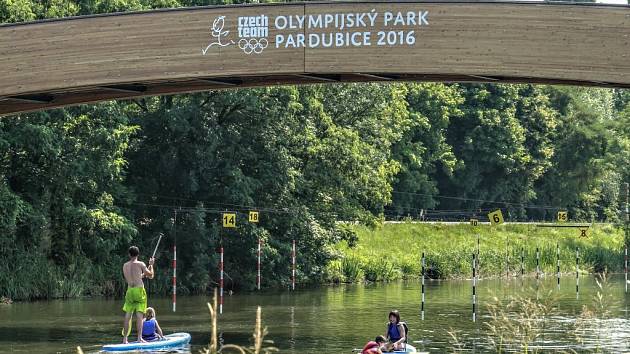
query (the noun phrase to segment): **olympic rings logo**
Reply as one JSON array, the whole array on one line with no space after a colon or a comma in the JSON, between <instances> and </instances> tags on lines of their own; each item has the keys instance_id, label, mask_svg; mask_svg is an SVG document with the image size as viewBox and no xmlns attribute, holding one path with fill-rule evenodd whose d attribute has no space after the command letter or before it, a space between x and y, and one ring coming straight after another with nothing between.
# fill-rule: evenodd
<instances>
[{"instance_id":1,"label":"olympic rings logo","mask_svg":"<svg viewBox=\"0 0 630 354\"><path fill-rule=\"evenodd\" d=\"M248 39L242 38L244 39L239 40L238 45L241 50L246 54L253 54L251 53L260 54L268 45L268 40L265 38L258 39L254 38Z\"/></svg>"}]
</instances>

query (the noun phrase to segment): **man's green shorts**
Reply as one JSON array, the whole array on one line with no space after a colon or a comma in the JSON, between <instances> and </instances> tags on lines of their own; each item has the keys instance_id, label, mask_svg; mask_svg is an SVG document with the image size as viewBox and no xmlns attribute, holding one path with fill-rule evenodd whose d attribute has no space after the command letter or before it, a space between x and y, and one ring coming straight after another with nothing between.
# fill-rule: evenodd
<instances>
[{"instance_id":1,"label":"man's green shorts","mask_svg":"<svg viewBox=\"0 0 630 354\"><path fill-rule=\"evenodd\" d=\"M125 297L125 302L123 307L123 311L127 313L131 313L136 312L145 313L147 306L147 296L144 287L131 287L127 289Z\"/></svg>"}]
</instances>

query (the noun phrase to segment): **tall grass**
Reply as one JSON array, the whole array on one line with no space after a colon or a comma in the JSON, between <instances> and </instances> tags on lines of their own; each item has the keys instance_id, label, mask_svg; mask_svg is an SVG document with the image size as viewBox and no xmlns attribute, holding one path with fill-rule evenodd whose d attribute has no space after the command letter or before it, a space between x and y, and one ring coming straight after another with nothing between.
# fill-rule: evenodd
<instances>
[{"instance_id":1,"label":"tall grass","mask_svg":"<svg viewBox=\"0 0 630 354\"><path fill-rule=\"evenodd\" d=\"M219 348L218 345L217 328L217 292L215 288L212 304L208 303L211 320L211 336L209 346L200 351L201 354L235 353L244 354L267 354L278 351L276 347L268 346L264 347L264 343L273 343L270 341L265 341L264 338L268 333L266 327L262 328L261 311L260 305L257 309L255 326L253 336L253 345L248 347L232 344L225 344Z\"/></svg>"},{"instance_id":2,"label":"tall grass","mask_svg":"<svg viewBox=\"0 0 630 354\"><path fill-rule=\"evenodd\" d=\"M557 344L550 348L545 336L551 317L559 314L558 307L562 301L561 296L549 289L541 289L542 296L538 296L538 291L532 289L520 295L509 297L506 302L495 297L486 305L488 312L487 321L483 323L482 337L487 344L484 349L489 352L502 353L506 352L515 353L522 353L557 352L561 353L610 352L602 348L601 342L610 328L602 324L611 316L610 308L613 304L612 287L608 282L606 273L600 273L597 279L598 289L590 306L585 304L568 331L571 338L564 349L558 349ZM451 352L460 353L467 350L466 343L461 340L458 331L452 330L448 332L450 336ZM596 331L596 338L586 343L585 339L592 331Z\"/></svg>"},{"instance_id":3,"label":"tall grass","mask_svg":"<svg viewBox=\"0 0 630 354\"><path fill-rule=\"evenodd\" d=\"M358 236L358 241L353 248L344 242L337 246L342 256L336 273L337 281L353 282L359 280L375 281L417 277L421 275L420 259L423 251L426 258L426 275L433 278L466 278L471 276L471 257L477 246L477 234L480 239L480 276L485 277L505 275L508 267L511 275L520 274L521 249L524 253L524 270L529 275L535 273L536 262L535 253L538 246L540 254L540 268L543 273L554 274L556 270L556 245L560 245L561 273L574 272L576 250L579 246L581 272L622 271L624 239L623 230L610 225L591 225L587 238L581 237L579 229L538 227L534 225L504 225L493 227L485 225L481 226L409 223L387 224L375 229L355 225L354 230Z\"/></svg>"}]
</instances>

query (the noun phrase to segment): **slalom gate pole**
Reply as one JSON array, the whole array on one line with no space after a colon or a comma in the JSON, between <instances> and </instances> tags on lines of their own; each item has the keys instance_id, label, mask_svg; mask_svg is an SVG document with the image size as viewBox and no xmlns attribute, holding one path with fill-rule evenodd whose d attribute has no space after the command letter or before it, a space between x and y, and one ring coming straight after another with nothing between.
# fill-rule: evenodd
<instances>
[{"instance_id":1,"label":"slalom gate pole","mask_svg":"<svg viewBox=\"0 0 630 354\"><path fill-rule=\"evenodd\" d=\"M258 240L257 265L257 289L260 290L261 286L261 244L262 242L260 238Z\"/></svg>"},{"instance_id":2,"label":"slalom gate pole","mask_svg":"<svg viewBox=\"0 0 630 354\"><path fill-rule=\"evenodd\" d=\"M480 273L480 236L481 235L477 234L477 270L477 274L479 277Z\"/></svg>"},{"instance_id":3,"label":"slalom gate pole","mask_svg":"<svg viewBox=\"0 0 630 354\"><path fill-rule=\"evenodd\" d=\"M424 316L425 298L425 256L423 251L422 255L421 264L421 273L422 277L421 294L422 298L421 299L421 320L424 320Z\"/></svg>"},{"instance_id":4,"label":"slalom gate pole","mask_svg":"<svg viewBox=\"0 0 630 354\"><path fill-rule=\"evenodd\" d=\"M509 238L508 240L506 235L506 278L509 278Z\"/></svg>"},{"instance_id":5,"label":"slalom gate pole","mask_svg":"<svg viewBox=\"0 0 630 354\"><path fill-rule=\"evenodd\" d=\"M476 322L476 258L474 253L473 252L472 259L472 275L473 273L472 282L472 316L473 322Z\"/></svg>"},{"instance_id":6,"label":"slalom gate pole","mask_svg":"<svg viewBox=\"0 0 630 354\"><path fill-rule=\"evenodd\" d=\"M292 290L295 290L296 264L296 244L295 240L293 240L292 253Z\"/></svg>"},{"instance_id":7,"label":"slalom gate pole","mask_svg":"<svg viewBox=\"0 0 630 354\"><path fill-rule=\"evenodd\" d=\"M172 287L172 311L176 313L176 283L177 285L176 278L176 251L177 235L176 231L177 225L177 210L174 210L174 218L173 231L174 235L173 250L173 257L172 266L173 270Z\"/></svg>"},{"instance_id":8,"label":"slalom gate pole","mask_svg":"<svg viewBox=\"0 0 630 354\"><path fill-rule=\"evenodd\" d=\"M538 251L538 247L536 247L536 278L537 280L540 276L540 265L539 267L540 261L540 252Z\"/></svg>"},{"instance_id":9,"label":"slalom gate pole","mask_svg":"<svg viewBox=\"0 0 630 354\"><path fill-rule=\"evenodd\" d=\"M576 298L580 297L579 296L579 247L576 247Z\"/></svg>"},{"instance_id":10,"label":"slalom gate pole","mask_svg":"<svg viewBox=\"0 0 630 354\"><path fill-rule=\"evenodd\" d=\"M521 251L521 277L525 276L524 275L524 250L522 246Z\"/></svg>"},{"instance_id":11,"label":"slalom gate pole","mask_svg":"<svg viewBox=\"0 0 630 354\"><path fill-rule=\"evenodd\" d=\"M557 244L557 284L558 290L560 287L560 255L559 244Z\"/></svg>"},{"instance_id":12,"label":"slalom gate pole","mask_svg":"<svg viewBox=\"0 0 630 354\"><path fill-rule=\"evenodd\" d=\"M176 313L176 260L176 246L174 243L173 248L173 257L172 266L173 270L172 287L172 311Z\"/></svg>"},{"instance_id":13,"label":"slalom gate pole","mask_svg":"<svg viewBox=\"0 0 630 354\"><path fill-rule=\"evenodd\" d=\"M219 313L222 314L223 305L224 299L224 250L222 245L220 248L220 260L219 264L220 272L220 284L219 282L220 290L220 294L219 298L220 300L219 309L220 309Z\"/></svg>"}]
</instances>

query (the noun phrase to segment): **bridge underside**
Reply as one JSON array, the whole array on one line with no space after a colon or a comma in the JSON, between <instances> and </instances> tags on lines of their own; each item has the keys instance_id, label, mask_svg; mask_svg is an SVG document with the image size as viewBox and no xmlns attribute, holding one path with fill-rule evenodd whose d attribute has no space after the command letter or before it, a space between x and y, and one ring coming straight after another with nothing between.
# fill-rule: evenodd
<instances>
[{"instance_id":1,"label":"bridge underside","mask_svg":"<svg viewBox=\"0 0 630 354\"><path fill-rule=\"evenodd\" d=\"M220 89L277 85L349 82L392 82L397 81L527 83L578 85L630 88L630 6L577 5L528 3L431 2L427 1L375 2L289 3L266 5L207 7L106 15L0 26L0 115L39 110L83 103ZM341 42L331 46L314 45L310 36L316 38L341 38ZM348 21L351 17L356 25L349 29L334 21L342 18ZM247 43L261 44L258 53L248 52ZM324 23L330 15L330 28ZM360 15L365 20L358 26Z\"/></svg>"},{"instance_id":2,"label":"bridge underside","mask_svg":"<svg viewBox=\"0 0 630 354\"><path fill-rule=\"evenodd\" d=\"M335 83L368 82L393 82L397 81L410 82L452 82L519 83L552 84L583 86L630 88L630 84L609 83L597 81L579 81L523 77L508 77L472 75L404 74L380 73L320 74L305 73L292 75L275 75L236 77L215 77L147 82L141 82L78 88L64 90L0 97L0 115L41 110L73 105L111 100L133 99L142 97L207 91L212 90L259 87L282 85Z\"/></svg>"}]
</instances>

